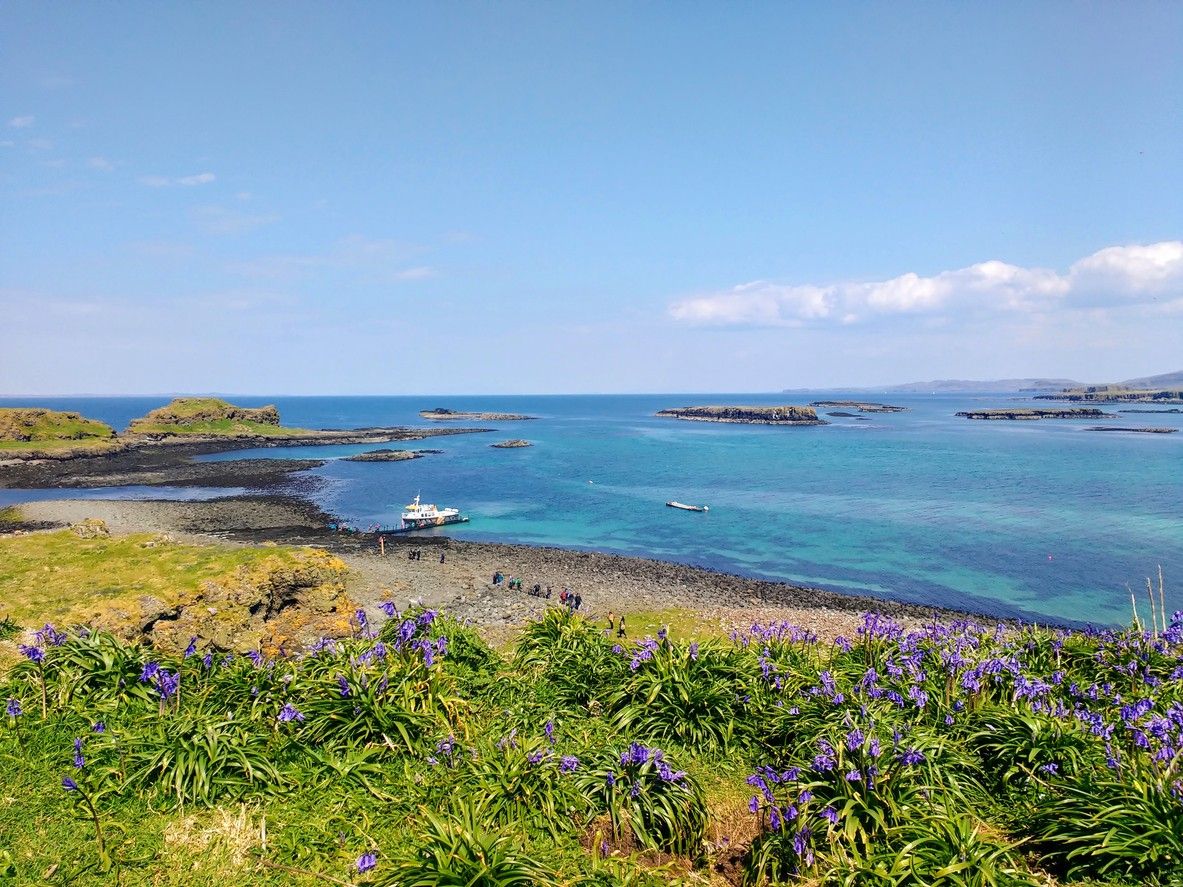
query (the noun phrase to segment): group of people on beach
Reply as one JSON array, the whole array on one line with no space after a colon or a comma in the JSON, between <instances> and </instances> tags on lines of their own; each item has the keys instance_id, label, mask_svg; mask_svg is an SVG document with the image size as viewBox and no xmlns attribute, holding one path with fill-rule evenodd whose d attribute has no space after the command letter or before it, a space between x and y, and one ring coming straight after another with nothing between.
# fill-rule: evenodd
<instances>
[{"instance_id":1,"label":"group of people on beach","mask_svg":"<svg viewBox=\"0 0 1183 887\"><path fill-rule=\"evenodd\" d=\"M551 599L553 595L553 587L549 585L543 587L541 583L535 583L531 588L526 588L522 579L518 577L507 577L499 570L492 575L492 584L496 587L504 583L507 589L512 590L523 591L532 596L547 599ZM558 602L573 612L579 610L583 604L582 596L564 586L560 591L558 597Z\"/></svg>"}]
</instances>

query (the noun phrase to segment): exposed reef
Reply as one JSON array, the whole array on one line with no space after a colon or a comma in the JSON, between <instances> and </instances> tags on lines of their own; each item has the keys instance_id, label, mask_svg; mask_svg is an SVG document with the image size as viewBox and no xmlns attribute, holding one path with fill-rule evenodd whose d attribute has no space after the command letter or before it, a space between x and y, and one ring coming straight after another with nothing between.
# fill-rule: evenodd
<instances>
[{"instance_id":1,"label":"exposed reef","mask_svg":"<svg viewBox=\"0 0 1183 887\"><path fill-rule=\"evenodd\" d=\"M830 424L818 418L816 411L812 407L787 405L783 406L735 406L713 405L664 409L657 412L657 416L693 421L747 424L810 426Z\"/></svg>"},{"instance_id":2,"label":"exposed reef","mask_svg":"<svg viewBox=\"0 0 1183 887\"><path fill-rule=\"evenodd\" d=\"M492 447L502 449L523 448L532 446L532 442L523 439L512 439L489 445Z\"/></svg>"},{"instance_id":3,"label":"exposed reef","mask_svg":"<svg viewBox=\"0 0 1183 887\"><path fill-rule=\"evenodd\" d=\"M442 454L442 450L432 449L410 450L380 449L347 457L342 461L359 462L393 462L413 460L428 455Z\"/></svg>"},{"instance_id":4,"label":"exposed reef","mask_svg":"<svg viewBox=\"0 0 1183 887\"><path fill-rule=\"evenodd\" d=\"M1183 409L1177 408L1168 408L1166 409L1127 409L1117 410L1118 413L1143 414L1176 414L1183 413Z\"/></svg>"},{"instance_id":5,"label":"exposed reef","mask_svg":"<svg viewBox=\"0 0 1183 887\"><path fill-rule=\"evenodd\" d=\"M1107 426L1097 426L1086 429L1090 431L1109 432L1127 432L1140 433L1167 434L1176 432L1178 429L1174 428L1158 427L1129 427Z\"/></svg>"},{"instance_id":6,"label":"exposed reef","mask_svg":"<svg viewBox=\"0 0 1183 887\"><path fill-rule=\"evenodd\" d=\"M1116 418L1115 414L1109 414L1095 408L1033 409L1016 408L1018 409L992 409L973 411L962 411L955 413L957 417L980 420L1029 420L1052 419L1070 419L1085 418L1089 419Z\"/></svg>"},{"instance_id":7,"label":"exposed reef","mask_svg":"<svg viewBox=\"0 0 1183 887\"><path fill-rule=\"evenodd\" d=\"M839 407L856 410L865 413L891 413L907 411L906 407L870 402L848 401L817 401L809 403L811 407Z\"/></svg>"},{"instance_id":8,"label":"exposed reef","mask_svg":"<svg viewBox=\"0 0 1183 887\"><path fill-rule=\"evenodd\" d=\"M434 421L457 420L480 421L519 421L536 419L537 417L520 414L493 412L481 412L459 411L439 407L427 410L421 410L419 414L422 418Z\"/></svg>"}]
</instances>

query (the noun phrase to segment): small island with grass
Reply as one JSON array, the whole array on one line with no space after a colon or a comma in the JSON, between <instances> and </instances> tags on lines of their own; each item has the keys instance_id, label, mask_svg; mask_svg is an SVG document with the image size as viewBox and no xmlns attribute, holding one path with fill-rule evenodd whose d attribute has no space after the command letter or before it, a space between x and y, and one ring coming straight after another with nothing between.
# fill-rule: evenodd
<instances>
[{"instance_id":1,"label":"small island with grass","mask_svg":"<svg viewBox=\"0 0 1183 887\"><path fill-rule=\"evenodd\" d=\"M1108 414L1096 408L1035 409L1027 408L1015 408L1013 409L991 409L971 411L961 411L954 414L958 417L976 420L990 420L1021 421L1051 419L1091 419L1116 418L1115 414Z\"/></svg>"},{"instance_id":2,"label":"small island with grass","mask_svg":"<svg viewBox=\"0 0 1183 887\"><path fill-rule=\"evenodd\" d=\"M689 421L787 426L813 426L830 424L818 417L813 407L785 405L779 406L747 406L709 405L664 409L657 412L656 416L673 418Z\"/></svg>"},{"instance_id":3,"label":"small island with grass","mask_svg":"<svg viewBox=\"0 0 1183 887\"><path fill-rule=\"evenodd\" d=\"M73 412L63 412L40 408L0 408L0 456L51 450L60 452L79 451L103 451L118 447L115 430L108 425Z\"/></svg>"}]
</instances>

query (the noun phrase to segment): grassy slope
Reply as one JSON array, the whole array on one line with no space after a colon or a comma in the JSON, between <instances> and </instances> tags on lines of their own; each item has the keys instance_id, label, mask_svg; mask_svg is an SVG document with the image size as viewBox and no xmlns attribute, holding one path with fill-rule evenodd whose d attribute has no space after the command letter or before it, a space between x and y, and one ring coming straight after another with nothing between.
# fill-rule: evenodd
<instances>
[{"instance_id":1,"label":"grassy slope","mask_svg":"<svg viewBox=\"0 0 1183 887\"><path fill-rule=\"evenodd\" d=\"M164 542L149 534L83 540L66 529L61 531L0 538L0 616L8 615L21 624L32 625L55 620L68 622L70 614L90 604L127 597L150 595L169 601L180 592L198 588L203 581L227 574L239 566L256 563L266 558L285 556L285 548L253 548L209 545L201 546Z\"/></svg>"},{"instance_id":2,"label":"grassy slope","mask_svg":"<svg viewBox=\"0 0 1183 887\"><path fill-rule=\"evenodd\" d=\"M305 435L315 432L305 429L272 425L267 423L226 419L191 421L180 425L168 423L152 423L138 420L133 431L138 434L181 436L262 436L279 438Z\"/></svg>"},{"instance_id":3,"label":"grassy slope","mask_svg":"<svg viewBox=\"0 0 1183 887\"><path fill-rule=\"evenodd\" d=\"M100 449L111 446L114 436L114 430L106 424L71 413L38 409L0 408L0 451L37 451L51 449L82 448L92 448Z\"/></svg>"}]
</instances>

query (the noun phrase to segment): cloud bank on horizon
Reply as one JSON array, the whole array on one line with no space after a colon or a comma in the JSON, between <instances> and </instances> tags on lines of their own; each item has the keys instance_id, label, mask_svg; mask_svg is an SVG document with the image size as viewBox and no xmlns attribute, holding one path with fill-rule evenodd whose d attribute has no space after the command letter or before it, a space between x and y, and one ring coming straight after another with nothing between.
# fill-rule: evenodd
<instances>
[{"instance_id":1,"label":"cloud bank on horizon","mask_svg":"<svg viewBox=\"0 0 1183 887\"><path fill-rule=\"evenodd\" d=\"M672 302L667 312L676 321L707 327L796 327L825 324L852 325L895 316L960 317L1015 313L1045 313L1069 309L1111 309L1138 306L1162 313L1183 313L1183 239L1140 245L1109 246L1075 262L1064 272L1038 267L1022 267L994 259L924 277L912 272L881 281L851 281L826 284L782 284L760 280Z\"/></svg>"}]
</instances>

